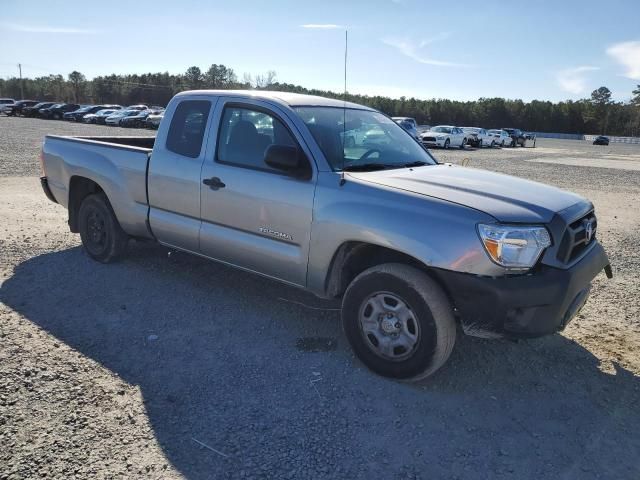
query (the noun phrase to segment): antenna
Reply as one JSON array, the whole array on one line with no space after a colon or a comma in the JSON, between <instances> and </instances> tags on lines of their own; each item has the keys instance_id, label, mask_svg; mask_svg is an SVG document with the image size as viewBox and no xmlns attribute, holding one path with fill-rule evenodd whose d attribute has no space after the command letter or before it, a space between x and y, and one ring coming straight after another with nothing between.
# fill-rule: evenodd
<instances>
[{"instance_id":1,"label":"antenna","mask_svg":"<svg viewBox=\"0 0 640 480\"><path fill-rule=\"evenodd\" d=\"M343 126L342 149L342 165L340 182L340 186L344 185L346 181L344 176L345 156L344 152L346 136L346 109L347 87L347 65L348 43L348 31L349 30L345 29L345 39L344 62L344 85L343 108Z\"/></svg>"}]
</instances>

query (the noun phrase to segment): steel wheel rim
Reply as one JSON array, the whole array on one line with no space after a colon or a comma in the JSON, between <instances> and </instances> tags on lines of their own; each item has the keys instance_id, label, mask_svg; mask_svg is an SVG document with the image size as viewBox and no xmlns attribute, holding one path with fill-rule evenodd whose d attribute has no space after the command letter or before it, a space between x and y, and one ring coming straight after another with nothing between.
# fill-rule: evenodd
<instances>
[{"instance_id":1,"label":"steel wheel rim","mask_svg":"<svg viewBox=\"0 0 640 480\"><path fill-rule=\"evenodd\" d=\"M420 339L420 326L415 314L407 302L395 294L388 292L376 292L368 297L362 302L358 316L360 331L364 341L372 352L383 359L397 362L405 360L414 354Z\"/></svg>"},{"instance_id":2,"label":"steel wheel rim","mask_svg":"<svg viewBox=\"0 0 640 480\"><path fill-rule=\"evenodd\" d=\"M103 214L97 210L92 210L87 216L87 248L93 253L99 254L105 250L107 241L107 235L106 220Z\"/></svg>"}]
</instances>

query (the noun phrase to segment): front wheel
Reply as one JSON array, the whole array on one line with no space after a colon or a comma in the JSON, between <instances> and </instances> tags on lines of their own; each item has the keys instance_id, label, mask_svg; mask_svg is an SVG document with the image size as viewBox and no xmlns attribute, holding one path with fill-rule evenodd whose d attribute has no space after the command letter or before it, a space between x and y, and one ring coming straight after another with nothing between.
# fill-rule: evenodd
<instances>
[{"instance_id":1,"label":"front wheel","mask_svg":"<svg viewBox=\"0 0 640 480\"><path fill-rule=\"evenodd\" d=\"M490 146L490 148L494 148L495 146L495 141L492 140Z\"/></svg>"},{"instance_id":2,"label":"front wheel","mask_svg":"<svg viewBox=\"0 0 640 480\"><path fill-rule=\"evenodd\" d=\"M82 243L88 255L95 260L102 263L110 263L122 256L125 252L128 241L128 236L122 229L105 194L100 193L89 195L83 200L78 213L78 225Z\"/></svg>"},{"instance_id":3,"label":"front wheel","mask_svg":"<svg viewBox=\"0 0 640 480\"><path fill-rule=\"evenodd\" d=\"M459 147L460 149L464 149L467 141L465 137L462 141L462 142Z\"/></svg>"},{"instance_id":4,"label":"front wheel","mask_svg":"<svg viewBox=\"0 0 640 480\"><path fill-rule=\"evenodd\" d=\"M477 144L477 148L481 149L483 146L483 141L484 140L480 139Z\"/></svg>"},{"instance_id":5,"label":"front wheel","mask_svg":"<svg viewBox=\"0 0 640 480\"><path fill-rule=\"evenodd\" d=\"M444 148L447 149L449 149L450 145L450 140L448 139L446 139L444 144Z\"/></svg>"},{"instance_id":6,"label":"front wheel","mask_svg":"<svg viewBox=\"0 0 640 480\"><path fill-rule=\"evenodd\" d=\"M388 263L372 267L364 271L353 280L345 293L342 304L342 322L345 333L356 355L369 369L383 376L413 381L417 381L427 377L439 369L448 359L455 343L456 327L452 307L443 291L436 282L423 272L405 264Z\"/></svg>"},{"instance_id":7,"label":"front wheel","mask_svg":"<svg viewBox=\"0 0 640 480\"><path fill-rule=\"evenodd\" d=\"M505 144L504 140L502 140L501 144L501 148L504 148Z\"/></svg>"}]
</instances>

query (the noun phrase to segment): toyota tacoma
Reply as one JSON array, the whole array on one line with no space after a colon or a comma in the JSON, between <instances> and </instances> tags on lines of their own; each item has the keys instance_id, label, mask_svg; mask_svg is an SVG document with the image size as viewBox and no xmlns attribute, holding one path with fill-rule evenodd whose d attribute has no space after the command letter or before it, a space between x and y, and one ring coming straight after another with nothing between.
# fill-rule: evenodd
<instances>
[{"instance_id":1,"label":"toyota tacoma","mask_svg":"<svg viewBox=\"0 0 640 480\"><path fill-rule=\"evenodd\" d=\"M534 337L561 331L585 304L593 278L604 269L610 277L609 261L597 238L597 222L592 203L577 195L546 185L483 170L438 163L420 142L382 113L360 105L313 96L267 91L194 91L180 93L170 101L156 137L80 137L46 136L43 144L41 184L47 197L67 208L70 231L79 233L86 253L97 262L109 263L124 255L129 238L150 240L305 289L324 299L340 299L343 330L357 357L375 373L395 378L417 380L428 376L444 365L454 346L457 331L487 337Z\"/></svg>"}]
</instances>

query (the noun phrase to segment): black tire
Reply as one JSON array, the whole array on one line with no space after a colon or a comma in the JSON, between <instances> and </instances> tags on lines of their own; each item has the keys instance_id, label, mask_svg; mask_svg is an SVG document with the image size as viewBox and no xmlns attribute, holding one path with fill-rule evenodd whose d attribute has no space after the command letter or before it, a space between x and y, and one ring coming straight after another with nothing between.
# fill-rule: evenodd
<instances>
[{"instance_id":1,"label":"black tire","mask_svg":"<svg viewBox=\"0 0 640 480\"><path fill-rule=\"evenodd\" d=\"M95 260L102 263L110 263L121 257L126 250L129 237L122 229L105 194L101 193L87 196L82 202L78 214L78 223L80 235L86 253Z\"/></svg>"},{"instance_id":2,"label":"black tire","mask_svg":"<svg viewBox=\"0 0 640 480\"><path fill-rule=\"evenodd\" d=\"M459 148L462 149L464 149L467 142L467 140L468 139L464 138Z\"/></svg>"},{"instance_id":3,"label":"black tire","mask_svg":"<svg viewBox=\"0 0 640 480\"><path fill-rule=\"evenodd\" d=\"M449 149L450 145L450 140L447 138L445 141L444 145L444 149Z\"/></svg>"},{"instance_id":4,"label":"black tire","mask_svg":"<svg viewBox=\"0 0 640 480\"><path fill-rule=\"evenodd\" d=\"M505 144L503 139L501 143L501 148L504 148Z\"/></svg>"},{"instance_id":5,"label":"black tire","mask_svg":"<svg viewBox=\"0 0 640 480\"><path fill-rule=\"evenodd\" d=\"M54 120L60 120L62 118L60 113L54 113L53 116L52 116Z\"/></svg>"},{"instance_id":6,"label":"black tire","mask_svg":"<svg viewBox=\"0 0 640 480\"><path fill-rule=\"evenodd\" d=\"M494 148L495 146L495 142L493 139L490 145L490 148Z\"/></svg>"},{"instance_id":7,"label":"black tire","mask_svg":"<svg viewBox=\"0 0 640 480\"><path fill-rule=\"evenodd\" d=\"M480 149L481 149L483 145L483 141L484 140L480 139L477 144L477 148Z\"/></svg>"},{"instance_id":8,"label":"black tire","mask_svg":"<svg viewBox=\"0 0 640 480\"><path fill-rule=\"evenodd\" d=\"M344 294L342 305L342 323L345 334L356 355L369 369L382 376L411 381L419 381L434 373L446 362L455 344L456 328L452 307L445 294L435 281L418 269L404 264L389 263L372 267L359 274L351 283ZM376 351L376 344L370 333L365 335L361 321L362 315L366 316L372 296L389 295L402 299L411 314L410 319L405 321L405 328L411 322L417 339L409 352L400 347L399 357L394 359L386 358ZM371 317L367 322L380 322L380 336L388 335L382 331L385 314L374 318L374 313L370 312ZM392 352L395 356L397 347L393 347Z\"/></svg>"}]
</instances>

